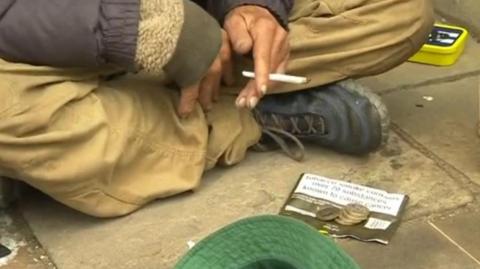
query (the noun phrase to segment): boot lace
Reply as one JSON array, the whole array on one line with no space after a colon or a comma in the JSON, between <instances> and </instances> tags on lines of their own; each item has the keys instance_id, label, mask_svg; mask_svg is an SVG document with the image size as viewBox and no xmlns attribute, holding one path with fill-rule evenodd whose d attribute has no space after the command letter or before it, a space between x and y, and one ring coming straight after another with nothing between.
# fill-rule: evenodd
<instances>
[{"instance_id":1,"label":"boot lace","mask_svg":"<svg viewBox=\"0 0 480 269\"><path fill-rule=\"evenodd\" d=\"M272 140L273 140L278 147L291 158L298 161L304 160L305 150L304 146L297 136L307 135L324 134L326 133L325 126L323 118L308 114L300 116L291 116L287 117L274 114L261 113L255 109L254 116L257 121L263 128L262 132ZM273 149L266 144L259 142L253 148L259 151L267 151ZM294 143L292 147L292 143L287 143L287 139Z\"/></svg>"},{"instance_id":2,"label":"boot lace","mask_svg":"<svg viewBox=\"0 0 480 269\"><path fill-rule=\"evenodd\" d=\"M291 134L283 130L272 127L265 127L262 129L262 133L267 136L276 143L277 146L288 156L293 159L297 161L302 161L305 156L305 149L303 144L298 138ZM270 151L275 148L273 148L267 144L261 143L263 142L259 142L253 146L253 149L262 152ZM293 146L286 142L287 139L291 140L295 146Z\"/></svg>"}]
</instances>

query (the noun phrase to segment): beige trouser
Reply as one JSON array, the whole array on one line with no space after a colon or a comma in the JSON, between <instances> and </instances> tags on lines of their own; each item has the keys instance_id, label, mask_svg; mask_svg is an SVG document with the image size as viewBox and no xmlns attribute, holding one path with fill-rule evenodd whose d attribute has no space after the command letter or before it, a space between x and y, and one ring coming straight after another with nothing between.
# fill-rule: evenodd
<instances>
[{"instance_id":1,"label":"beige trouser","mask_svg":"<svg viewBox=\"0 0 480 269\"><path fill-rule=\"evenodd\" d=\"M9 63L0 60L0 174L24 181L70 207L94 216L109 217L127 214L154 200L197 188L204 171L218 164L232 165L241 161L249 147L259 139L261 132L249 111L234 108L234 96L225 94L210 113L205 114L198 105L189 119L179 119L175 112L179 92L163 86L160 80L138 76L130 76L108 81L101 78L112 70L60 69ZM432 21L431 7L426 0L297 0L290 19L292 58L289 72L312 77L311 87L346 78L376 74L387 70L404 61L418 49L428 32ZM298 90L291 87L278 88L277 92Z\"/></svg>"}]
</instances>

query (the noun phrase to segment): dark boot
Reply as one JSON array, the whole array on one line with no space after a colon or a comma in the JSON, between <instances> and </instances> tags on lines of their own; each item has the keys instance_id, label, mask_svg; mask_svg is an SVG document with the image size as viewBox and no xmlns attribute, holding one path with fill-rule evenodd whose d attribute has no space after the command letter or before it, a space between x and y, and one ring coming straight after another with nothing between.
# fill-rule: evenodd
<instances>
[{"instance_id":1,"label":"dark boot","mask_svg":"<svg viewBox=\"0 0 480 269\"><path fill-rule=\"evenodd\" d=\"M356 154L365 154L376 150L387 141L389 132L389 119L387 111L379 96L350 79L347 80L306 90L283 94L265 96L254 111L255 118L263 128L265 134L260 142L263 148L273 139L278 143L279 135L286 136L298 144L299 141L314 143L343 153ZM284 147L286 142L281 147L292 157L296 159L304 158L300 153L290 151Z\"/></svg>"}]
</instances>

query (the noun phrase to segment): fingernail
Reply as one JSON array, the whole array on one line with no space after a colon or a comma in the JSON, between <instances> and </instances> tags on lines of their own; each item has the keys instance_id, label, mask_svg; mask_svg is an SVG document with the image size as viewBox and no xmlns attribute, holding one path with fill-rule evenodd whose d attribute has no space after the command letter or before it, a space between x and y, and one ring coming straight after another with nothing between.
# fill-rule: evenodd
<instances>
[{"instance_id":1,"label":"fingernail","mask_svg":"<svg viewBox=\"0 0 480 269\"><path fill-rule=\"evenodd\" d=\"M251 109L255 108L258 102L258 98L256 97L251 97L249 101L249 105L250 109Z\"/></svg>"},{"instance_id":2,"label":"fingernail","mask_svg":"<svg viewBox=\"0 0 480 269\"><path fill-rule=\"evenodd\" d=\"M263 96L264 95L267 93L267 85L262 85L264 86L261 86L260 90Z\"/></svg>"},{"instance_id":3,"label":"fingernail","mask_svg":"<svg viewBox=\"0 0 480 269\"><path fill-rule=\"evenodd\" d=\"M179 111L179 117L182 119L187 119L192 111L190 111L186 109L185 109L181 111Z\"/></svg>"},{"instance_id":4,"label":"fingernail","mask_svg":"<svg viewBox=\"0 0 480 269\"><path fill-rule=\"evenodd\" d=\"M237 100L237 107L241 108L245 107L246 103L246 99L245 97L241 97L241 98Z\"/></svg>"}]
</instances>

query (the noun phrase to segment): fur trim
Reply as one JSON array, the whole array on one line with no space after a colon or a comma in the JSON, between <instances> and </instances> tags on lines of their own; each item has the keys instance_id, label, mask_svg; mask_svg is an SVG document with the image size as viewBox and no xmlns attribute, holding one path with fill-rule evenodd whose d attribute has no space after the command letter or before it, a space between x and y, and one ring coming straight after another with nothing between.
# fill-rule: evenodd
<instances>
[{"instance_id":1,"label":"fur trim","mask_svg":"<svg viewBox=\"0 0 480 269\"><path fill-rule=\"evenodd\" d=\"M174 54L176 47L182 28L184 20L184 11L183 0L141 0L139 31L138 41L135 61L139 69L143 69L148 72L158 74L163 73L163 67L167 64Z\"/></svg>"}]
</instances>

